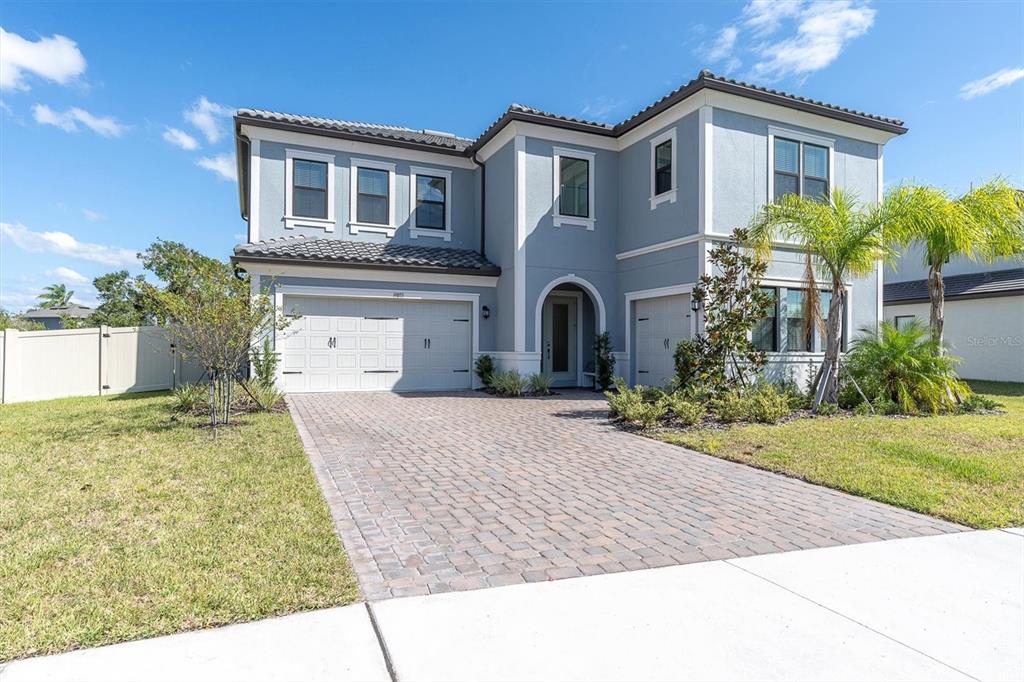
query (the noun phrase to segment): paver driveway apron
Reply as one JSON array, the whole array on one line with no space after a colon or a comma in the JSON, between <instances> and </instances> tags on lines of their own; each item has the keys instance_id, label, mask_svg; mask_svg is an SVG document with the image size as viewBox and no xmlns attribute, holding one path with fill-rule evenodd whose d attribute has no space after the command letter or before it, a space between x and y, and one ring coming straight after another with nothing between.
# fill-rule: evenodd
<instances>
[{"instance_id":1,"label":"paver driveway apron","mask_svg":"<svg viewBox=\"0 0 1024 682\"><path fill-rule=\"evenodd\" d=\"M593 392L569 391L545 399L501 399L479 392L431 394L362 393L291 395L289 404L368 600L555 579L792 550L964 530L960 526L620 431L607 422L605 400Z\"/></svg>"}]
</instances>

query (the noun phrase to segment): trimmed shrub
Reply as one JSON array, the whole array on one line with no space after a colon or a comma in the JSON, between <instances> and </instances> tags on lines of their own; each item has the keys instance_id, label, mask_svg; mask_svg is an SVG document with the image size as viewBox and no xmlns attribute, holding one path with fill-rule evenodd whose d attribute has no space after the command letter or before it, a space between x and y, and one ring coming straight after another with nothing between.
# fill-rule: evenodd
<instances>
[{"instance_id":1,"label":"trimmed shrub","mask_svg":"<svg viewBox=\"0 0 1024 682\"><path fill-rule=\"evenodd\" d=\"M647 400L645 396L652 394L651 387L641 386L630 389L620 377L614 381L616 391L606 391L605 395L612 415L628 422L638 424L644 428L649 428L665 415L668 409L664 394L658 389L659 397L654 401Z\"/></svg>"},{"instance_id":2,"label":"trimmed shrub","mask_svg":"<svg viewBox=\"0 0 1024 682\"><path fill-rule=\"evenodd\" d=\"M764 382L758 384L743 397L747 404L748 418L753 421L769 424L775 424L792 411L790 404L790 397L773 384Z\"/></svg>"},{"instance_id":3,"label":"trimmed shrub","mask_svg":"<svg viewBox=\"0 0 1024 682\"><path fill-rule=\"evenodd\" d=\"M822 416L833 416L837 414L839 409L837 405L833 403L822 402L815 410L815 414Z\"/></svg>"},{"instance_id":4,"label":"trimmed shrub","mask_svg":"<svg viewBox=\"0 0 1024 682\"><path fill-rule=\"evenodd\" d=\"M541 373L535 373L530 376L528 381L530 392L535 395L547 396L551 394L551 387L553 380L551 376Z\"/></svg>"},{"instance_id":5,"label":"trimmed shrub","mask_svg":"<svg viewBox=\"0 0 1024 682\"><path fill-rule=\"evenodd\" d=\"M495 367L493 359L490 355L485 354L478 357L475 363L474 368L476 374L484 386L490 386L495 371Z\"/></svg>"},{"instance_id":6,"label":"trimmed shrub","mask_svg":"<svg viewBox=\"0 0 1024 682\"><path fill-rule=\"evenodd\" d=\"M491 379L491 386L498 395L505 397L519 397L523 395L527 385L527 380L516 370L512 370L505 372L501 372L492 374Z\"/></svg>"},{"instance_id":7,"label":"trimmed shrub","mask_svg":"<svg viewBox=\"0 0 1024 682\"><path fill-rule=\"evenodd\" d=\"M990 397L971 392L972 393L964 398L961 403L960 408L963 412L989 411L1001 408L1003 405Z\"/></svg>"},{"instance_id":8,"label":"trimmed shrub","mask_svg":"<svg viewBox=\"0 0 1024 682\"><path fill-rule=\"evenodd\" d=\"M740 421L748 420L750 416L750 407L749 402L737 391L732 390L724 392L719 398L711 401L711 408L721 421L729 423Z\"/></svg>"},{"instance_id":9,"label":"trimmed shrub","mask_svg":"<svg viewBox=\"0 0 1024 682\"><path fill-rule=\"evenodd\" d=\"M667 407L668 411L672 413L677 421L686 426L690 426L700 421L706 415L706 409L703 404L690 400L686 394L682 392L676 392L665 396L662 400Z\"/></svg>"},{"instance_id":10,"label":"trimmed shrub","mask_svg":"<svg viewBox=\"0 0 1024 682\"><path fill-rule=\"evenodd\" d=\"M866 402L862 401L853 408L853 413L858 416L868 416L872 414L872 406Z\"/></svg>"},{"instance_id":11,"label":"trimmed shrub","mask_svg":"<svg viewBox=\"0 0 1024 682\"><path fill-rule=\"evenodd\" d=\"M872 401L872 405L876 413L876 414L887 415L886 416L900 414L901 412L899 405L893 401L883 396L879 396Z\"/></svg>"}]
</instances>

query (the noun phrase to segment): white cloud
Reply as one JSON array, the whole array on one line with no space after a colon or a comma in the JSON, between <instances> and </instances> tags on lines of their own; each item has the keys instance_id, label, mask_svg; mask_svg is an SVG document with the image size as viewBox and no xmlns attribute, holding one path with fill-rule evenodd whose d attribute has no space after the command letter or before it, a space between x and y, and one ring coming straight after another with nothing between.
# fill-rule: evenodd
<instances>
[{"instance_id":1,"label":"white cloud","mask_svg":"<svg viewBox=\"0 0 1024 682\"><path fill-rule=\"evenodd\" d=\"M803 0L752 0L743 8L742 17L744 25L753 31L755 35L766 36L776 31L784 20L794 17L801 11Z\"/></svg>"},{"instance_id":2,"label":"white cloud","mask_svg":"<svg viewBox=\"0 0 1024 682\"><path fill-rule=\"evenodd\" d=\"M76 106L64 112L58 112L43 104L37 104L32 107L33 116L37 123L55 126L67 132L78 132L78 123L105 137L120 137L128 127L118 122L112 117L96 116Z\"/></svg>"},{"instance_id":3,"label":"white cloud","mask_svg":"<svg viewBox=\"0 0 1024 682\"><path fill-rule=\"evenodd\" d=\"M1024 77L1024 68L1005 68L987 76L967 83L961 87L959 96L963 99L972 99L976 97L986 95L998 89L1011 85Z\"/></svg>"},{"instance_id":4,"label":"white cloud","mask_svg":"<svg viewBox=\"0 0 1024 682\"><path fill-rule=\"evenodd\" d=\"M81 209L81 210L86 219L92 222L95 222L104 219L106 216L98 212L85 208Z\"/></svg>"},{"instance_id":5,"label":"white cloud","mask_svg":"<svg viewBox=\"0 0 1024 682\"><path fill-rule=\"evenodd\" d=\"M112 266L137 266L138 260L135 251L123 248L79 241L68 233L56 231L35 232L20 224L0 223L0 236L7 238L17 246L26 251L40 253L51 253Z\"/></svg>"},{"instance_id":6,"label":"white cloud","mask_svg":"<svg viewBox=\"0 0 1024 682\"><path fill-rule=\"evenodd\" d=\"M9 115L12 116L14 115L14 111L6 101L0 99L0 110Z\"/></svg>"},{"instance_id":7,"label":"white cloud","mask_svg":"<svg viewBox=\"0 0 1024 682\"><path fill-rule=\"evenodd\" d=\"M23 90L30 89L25 75L30 74L64 85L81 75L86 70L86 61L76 43L65 36L56 34L36 41L28 40L15 33L9 33L0 26L0 89Z\"/></svg>"},{"instance_id":8,"label":"white cloud","mask_svg":"<svg viewBox=\"0 0 1024 682\"><path fill-rule=\"evenodd\" d=\"M719 33L713 45L705 52L704 56L710 63L718 62L730 57L735 46L739 31L735 26L725 26Z\"/></svg>"},{"instance_id":9,"label":"white cloud","mask_svg":"<svg viewBox=\"0 0 1024 682\"><path fill-rule=\"evenodd\" d=\"M603 121L615 111L625 104L624 100L602 95L594 99L585 102L580 114L583 117L598 121Z\"/></svg>"},{"instance_id":10,"label":"white cloud","mask_svg":"<svg viewBox=\"0 0 1024 682\"><path fill-rule=\"evenodd\" d=\"M208 170L215 172L223 179L232 181L236 181L236 167L233 155L230 153L225 153L212 157L202 157L197 161L197 165Z\"/></svg>"},{"instance_id":11,"label":"white cloud","mask_svg":"<svg viewBox=\"0 0 1024 682\"><path fill-rule=\"evenodd\" d=\"M215 143L222 138L225 132L221 119L228 117L233 113L230 107L215 103L202 96L194 104L192 108L184 112L184 118L202 133L209 143Z\"/></svg>"},{"instance_id":12,"label":"white cloud","mask_svg":"<svg viewBox=\"0 0 1024 682\"><path fill-rule=\"evenodd\" d=\"M171 127L167 127L162 136L165 141L182 149L188 151L193 151L199 148L200 144L194 137L179 129Z\"/></svg>"},{"instance_id":13,"label":"white cloud","mask_svg":"<svg viewBox=\"0 0 1024 682\"><path fill-rule=\"evenodd\" d=\"M89 284L92 280L72 269L63 266L59 266L44 272L48 276L66 284L80 285Z\"/></svg>"},{"instance_id":14,"label":"white cloud","mask_svg":"<svg viewBox=\"0 0 1024 682\"><path fill-rule=\"evenodd\" d=\"M790 76L804 77L829 65L838 57L848 42L866 33L872 27L876 11L863 3L846 0L840 2L816 2L800 7L796 15L797 31L795 35L774 43L765 44L755 50L761 60L754 65L753 72L757 77L767 80L775 80Z\"/></svg>"}]
</instances>

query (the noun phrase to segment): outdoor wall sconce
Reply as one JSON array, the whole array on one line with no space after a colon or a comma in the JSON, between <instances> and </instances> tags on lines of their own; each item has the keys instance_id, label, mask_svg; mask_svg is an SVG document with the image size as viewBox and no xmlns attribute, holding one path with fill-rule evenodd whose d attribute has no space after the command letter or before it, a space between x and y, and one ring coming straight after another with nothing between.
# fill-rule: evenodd
<instances>
[{"instance_id":1,"label":"outdoor wall sconce","mask_svg":"<svg viewBox=\"0 0 1024 682\"><path fill-rule=\"evenodd\" d=\"M481 314L483 319L489 319L491 312L489 307L485 305L484 305L481 310Z\"/></svg>"},{"instance_id":2,"label":"outdoor wall sconce","mask_svg":"<svg viewBox=\"0 0 1024 682\"><path fill-rule=\"evenodd\" d=\"M699 309L701 304L699 300L691 297L690 307L692 312L696 313Z\"/></svg>"}]
</instances>

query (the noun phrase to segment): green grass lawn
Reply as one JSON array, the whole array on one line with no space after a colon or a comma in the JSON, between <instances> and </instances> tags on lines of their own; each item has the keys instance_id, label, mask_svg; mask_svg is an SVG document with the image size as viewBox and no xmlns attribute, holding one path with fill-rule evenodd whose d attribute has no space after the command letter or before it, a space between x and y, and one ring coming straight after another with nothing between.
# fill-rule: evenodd
<instances>
[{"instance_id":1,"label":"green grass lawn","mask_svg":"<svg viewBox=\"0 0 1024 682\"><path fill-rule=\"evenodd\" d=\"M652 437L732 460L979 528L1024 525L1024 384L969 382L976 391L992 396L1004 405L1005 414L965 415L902 418L869 416L802 419L778 425L747 425L689 431L662 430L651 433Z\"/></svg>"},{"instance_id":2,"label":"green grass lawn","mask_svg":"<svg viewBox=\"0 0 1024 682\"><path fill-rule=\"evenodd\" d=\"M245 415L220 432L215 442L195 417L172 423L167 394L137 394L117 397L67 399L0 406L0 660L102 644L352 602L358 598L358 587L288 413Z\"/></svg>"}]
</instances>

